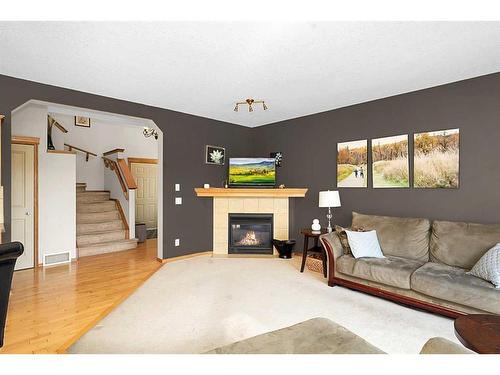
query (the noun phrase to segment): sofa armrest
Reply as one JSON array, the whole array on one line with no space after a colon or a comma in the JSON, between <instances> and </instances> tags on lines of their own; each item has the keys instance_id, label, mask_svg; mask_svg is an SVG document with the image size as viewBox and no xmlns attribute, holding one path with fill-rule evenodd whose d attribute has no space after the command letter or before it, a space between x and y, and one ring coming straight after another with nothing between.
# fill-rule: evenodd
<instances>
[{"instance_id":1,"label":"sofa armrest","mask_svg":"<svg viewBox=\"0 0 500 375\"><path fill-rule=\"evenodd\" d=\"M333 279L335 275L335 260L339 257L343 255L343 249L340 240L335 232L331 232L320 236L320 241L324 248L327 255L328 273L328 285L334 286Z\"/></svg>"},{"instance_id":2,"label":"sofa armrest","mask_svg":"<svg viewBox=\"0 0 500 375\"><path fill-rule=\"evenodd\" d=\"M462 346L446 339L441 337L435 337L428 340L421 349L420 354L473 354L475 353Z\"/></svg>"}]
</instances>

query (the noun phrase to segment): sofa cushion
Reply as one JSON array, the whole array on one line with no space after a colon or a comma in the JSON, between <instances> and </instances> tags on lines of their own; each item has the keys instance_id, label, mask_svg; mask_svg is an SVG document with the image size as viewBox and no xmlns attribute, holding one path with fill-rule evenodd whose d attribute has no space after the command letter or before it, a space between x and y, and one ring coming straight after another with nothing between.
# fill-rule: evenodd
<instances>
[{"instance_id":1,"label":"sofa cushion","mask_svg":"<svg viewBox=\"0 0 500 375\"><path fill-rule=\"evenodd\" d=\"M337 258L336 263L336 271L346 274L351 275L353 274L353 271L356 260L352 255L344 255Z\"/></svg>"},{"instance_id":2,"label":"sofa cushion","mask_svg":"<svg viewBox=\"0 0 500 375\"><path fill-rule=\"evenodd\" d=\"M377 348L347 329L326 318L314 318L309 320L284 328L266 333L253 337L209 351L207 354L383 354L384 352Z\"/></svg>"},{"instance_id":3,"label":"sofa cushion","mask_svg":"<svg viewBox=\"0 0 500 375\"><path fill-rule=\"evenodd\" d=\"M385 256L389 255L411 259L425 261L429 261L429 242L430 220L421 218L406 218L383 216L367 215L353 212L352 226L365 228L363 230L376 230L380 245Z\"/></svg>"},{"instance_id":4,"label":"sofa cushion","mask_svg":"<svg viewBox=\"0 0 500 375\"><path fill-rule=\"evenodd\" d=\"M495 288L491 283L471 275L468 275L464 269L457 267L453 267L439 263L429 262L424 265L414 272L411 277L411 289L420 293L433 297L497 314L500 314L500 290Z\"/></svg>"},{"instance_id":5,"label":"sofa cushion","mask_svg":"<svg viewBox=\"0 0 500 375\"><path fill-rule=\"evenodd\" d=\"M493 225L477 224L461 222L433 221L430 245L431 257L431 261L461 268L471 269L484 254L496 244L500 242L500 225Z\"/></svg>"},{"instance_id":6,"label":"sofa cushion","mask_svg":"<svg viewBox=\"0 0 500 375\"><path fill-rule=\"evenodd\" d=\"M435 337L428 340L421 349L420 354L476 354L463 346L453 342L441 337Z\"/></svg>"},{"instance_id":7,"label":"sofa cushion","mask_svg":"<svg viewBox=\"0 0 500 375\"><path fill-rule=\"evenodd\" d=\"M390 256L385 258L360 258L356 259L351 275L360 278L404 289L410 289L410 280L412 273L425 263L421 261L408 259L399 257Z\"/></svg>"}]
</instances>

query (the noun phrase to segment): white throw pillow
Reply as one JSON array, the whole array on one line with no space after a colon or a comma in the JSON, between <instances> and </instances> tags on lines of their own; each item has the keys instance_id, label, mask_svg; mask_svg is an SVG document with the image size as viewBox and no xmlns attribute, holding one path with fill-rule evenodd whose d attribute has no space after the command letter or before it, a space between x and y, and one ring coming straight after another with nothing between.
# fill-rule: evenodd
<instances>
[{"instance_id":1,"label":"white throw pillow","mask_svg":"<svg viewBox=\"0 0 500 375\"><path fill-rule=\"evenodd\" d=\"M467 274L475 276L481 278L494 284L496 288L500 288L500 243L497 243L494 247L487 251Z\"/></svg>"},{"instance_id":2,"label":"white throw pillow","mask_svg":"<svg viewBox=\"0 0 500 375\"><path fill-rule=\"evenodd\" d=\"M352 253L355 258L369 257L376 258L385 258L382 252L378 239L377 235L375 230L364 232L358 232L346 230L345 231L347 235L350 248Z\"/></svg>"}]
</instances>

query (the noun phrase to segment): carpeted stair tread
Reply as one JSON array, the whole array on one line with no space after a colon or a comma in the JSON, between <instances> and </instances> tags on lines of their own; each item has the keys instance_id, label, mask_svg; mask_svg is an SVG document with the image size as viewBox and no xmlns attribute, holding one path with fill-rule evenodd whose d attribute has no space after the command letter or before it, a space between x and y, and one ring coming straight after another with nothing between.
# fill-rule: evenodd
<instances>
[{"instance_id":1,"label":"carpeted stair tread","mask_svg":"<svg viewBox=\"0 0 500 375\"><path fill-rule=\"evenodd\" d=\"M77 235L91 234L112 230L118 230L123 229L123 223L119 218L114 220L110 220L106 221L98 222L93 221L88 223L77 223Z\"/></svg>"},{"instance_id":2,"label":"carpeted stair tread","mask_svg":"<svg viewBox=\"0 0 500 375\"><path fill-rule=\"evenodd\" d=\"M84 192L77 192L77 204L87 203L102 202L109 201L110 197L110 192L99 191L99 192L86 191Z\"/></svg>"},{"instance_id":3,"label":"carpeted stair tread","mask_svg":"<svg viewBox=\"0 0 500 375\"><path fill-rule=\"evenodd\" d=\"M103 212L116 210L116 203L113 201L102 201L104 202L88 203L77 203L77 214L80 213Z\"/></svg>"},{"instance_id":4,"label":"carpeted stair tread","mask_svg":"<svg viewBox=\"0 0 500 375\"><path fill-rule=\"evenodd\" d=\"M122 229L118 230L110 230L106 231L89 233L87 234L77 235L77 246L84 246L92 244L105 242L116 241L124 240L126 236L126 230Z\"/></svg>"},{"instance_id":5,"label":"carpeted stair tread","mask_svg":"<svg viewBox=\"0 0 500 375\"><path fill-rule=\"evenodd\" d=\"M96 212L86 213L77 213L77 224L96 223L100 223L112 221L121 219L119 214L117 210L113 211Z\"/></svg>"}]
</instances>

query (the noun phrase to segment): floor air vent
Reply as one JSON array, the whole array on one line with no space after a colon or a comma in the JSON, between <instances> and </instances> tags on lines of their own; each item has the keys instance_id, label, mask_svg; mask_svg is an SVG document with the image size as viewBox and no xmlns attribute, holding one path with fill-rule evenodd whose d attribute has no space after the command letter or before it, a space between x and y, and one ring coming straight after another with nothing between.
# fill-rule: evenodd
<instances>
[{"instance_id":1,"label":"floor air vent","mask_svg":"<svg viewBox=\"0 0 500 375\"><path fill-rule=\"evenodd\" d=\"M57 265L58 264L69 263L71 260L70 252L68 251L66 252L65 252L49 254L44 255L43 266Z\"/></svg>"}]
</instances>

